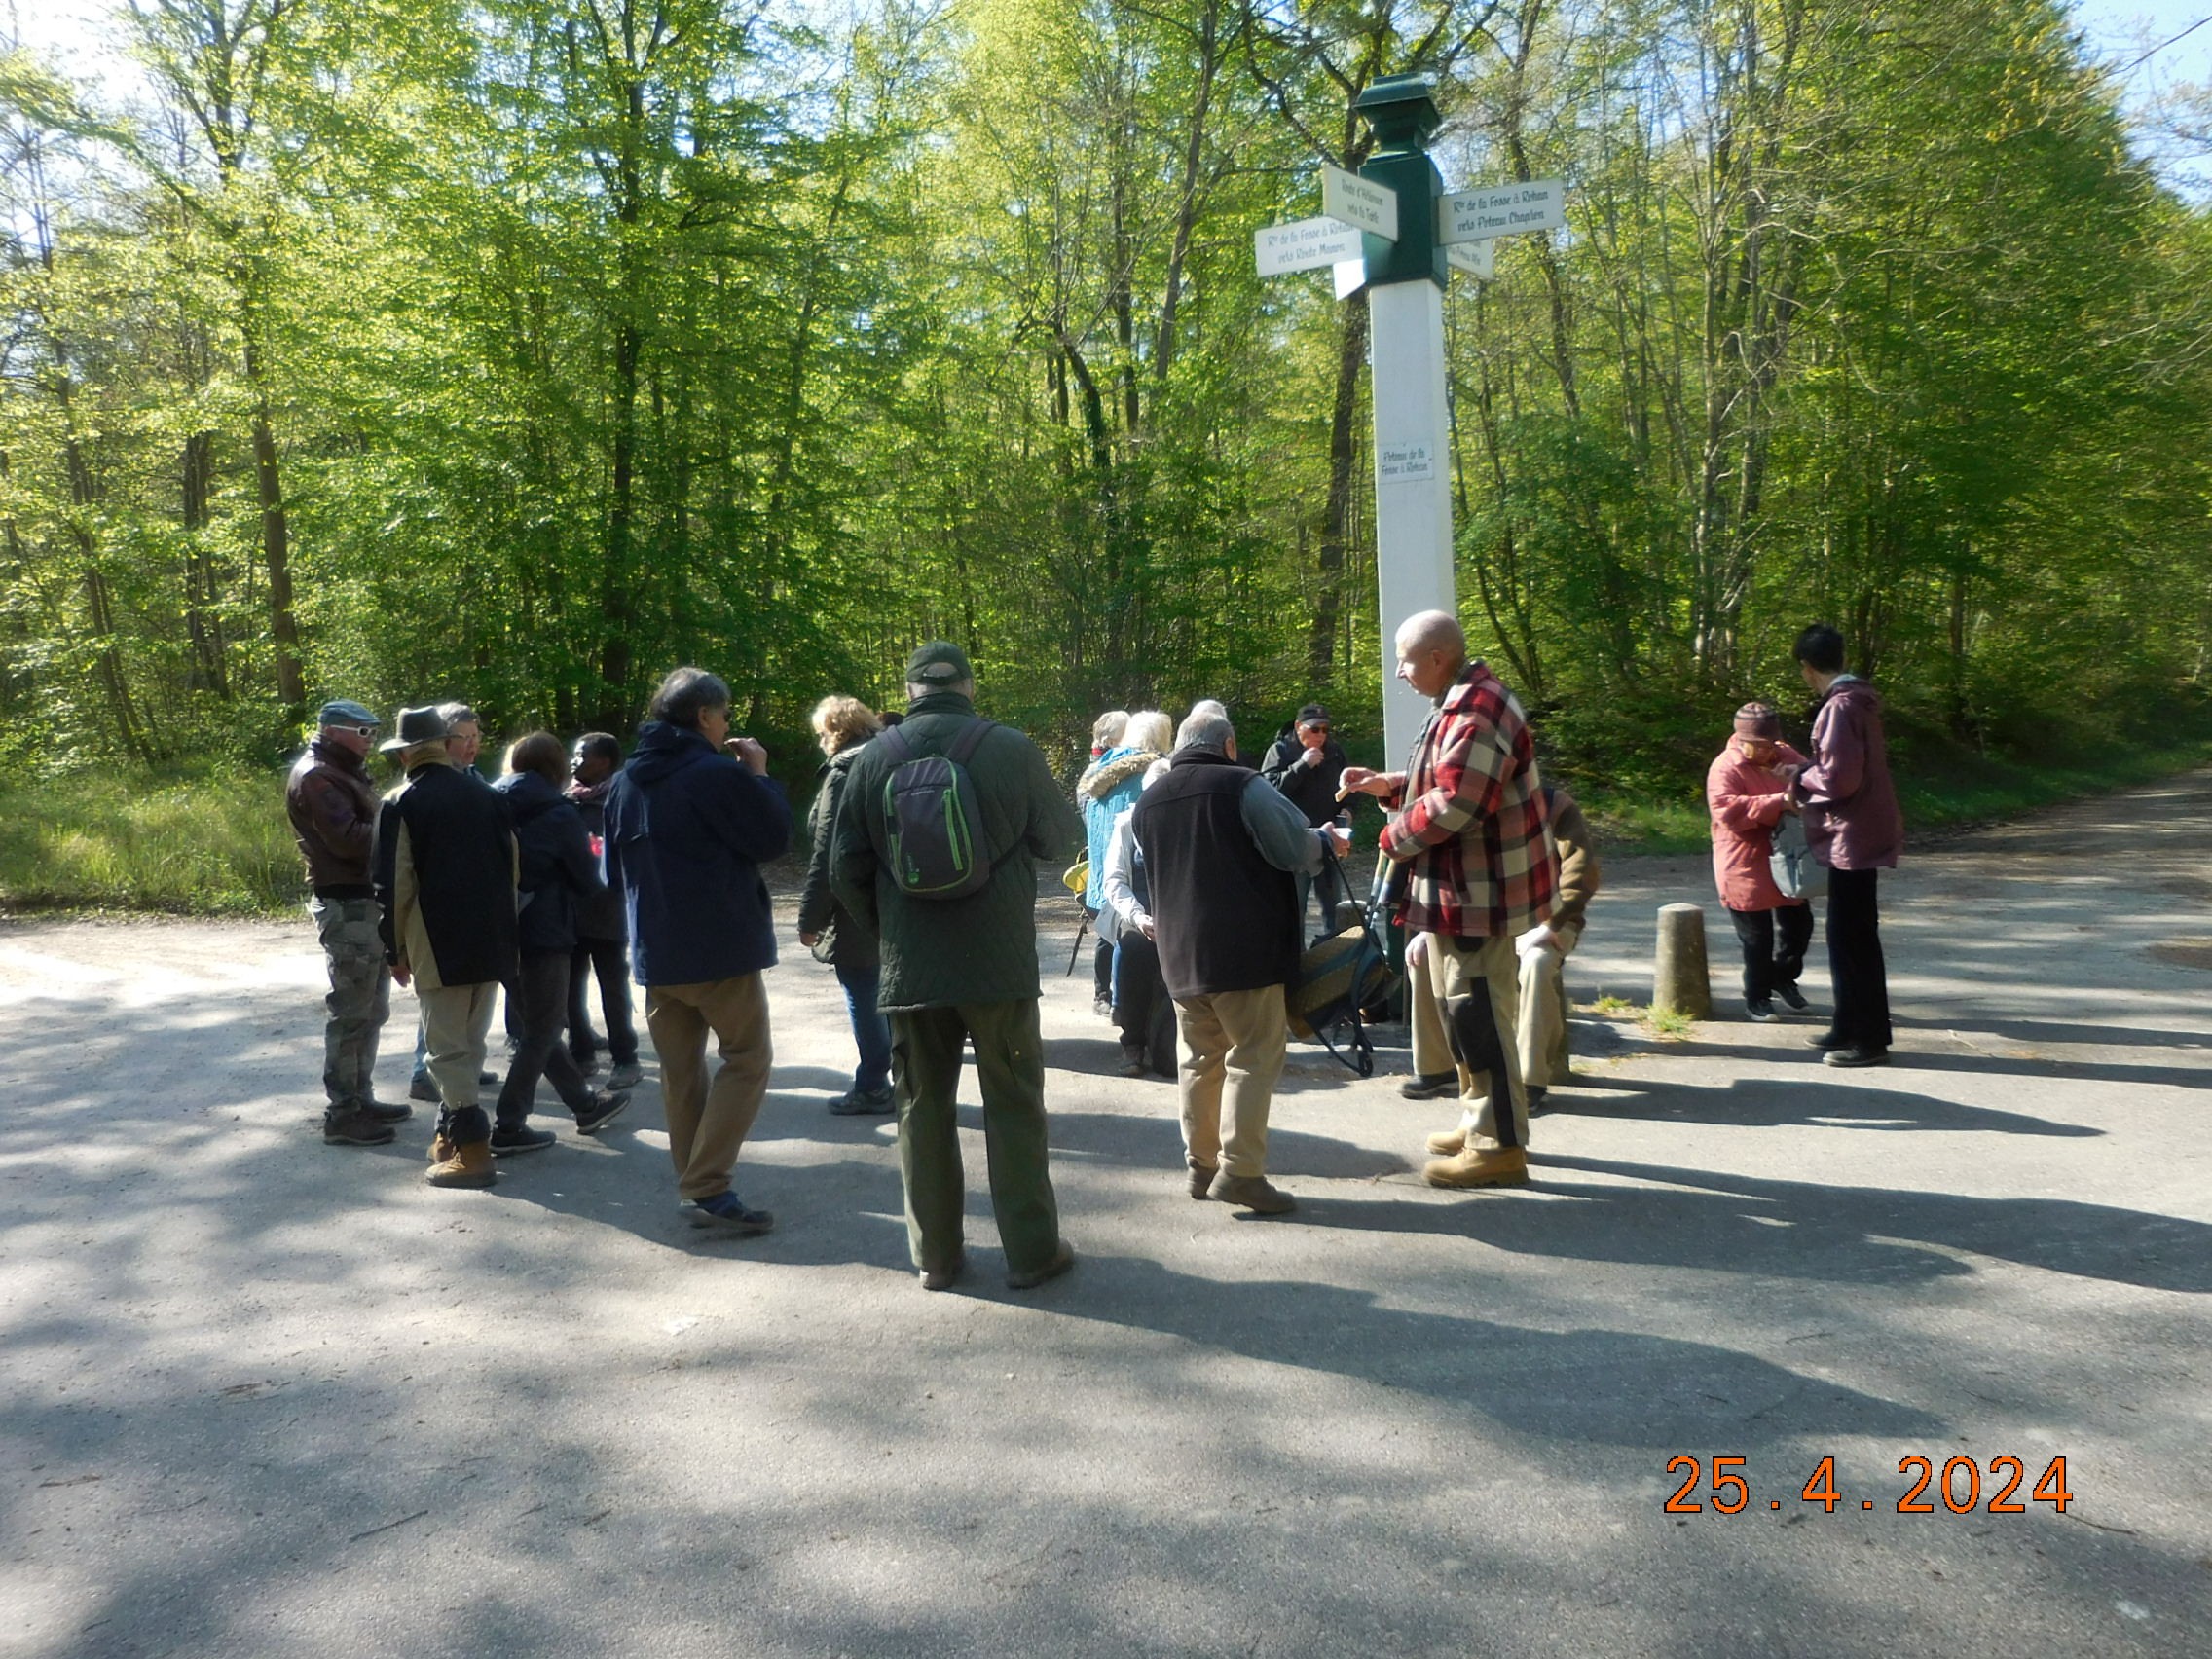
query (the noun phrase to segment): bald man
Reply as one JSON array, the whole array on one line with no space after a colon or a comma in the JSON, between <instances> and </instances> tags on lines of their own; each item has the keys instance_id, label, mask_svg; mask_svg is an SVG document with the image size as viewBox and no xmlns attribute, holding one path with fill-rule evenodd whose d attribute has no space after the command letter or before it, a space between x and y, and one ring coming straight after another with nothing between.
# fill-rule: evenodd
<instances>
[{"instance_id":1,"label":"bald man","mask_svg":"<svg viewBox=\"0 0 2212 1659\"><path fill-rule=\"evenodd\" d=\"M1519 998L1515 938L1550 917L1558 887L1557 862L1546 832L1544 798L1526 717L1519 702L1481 660L1468 661L1463 630L1448 612L1428 611L1408 618L1396 632L1397 677L1436 704L1404 773L1346 767L1343 788L1373 795L1394 811L1380 843L1384 854L1409 867L1397 916L1409 934L1408 970L1424 973L1438 1001L1459 1086L1461 1120L1458 1129L1431 1138L1431 1150L1457 1149L1425 1164L1424 1177L1434 1187L1464 1188L1527 1183L1528 1103L1514 1049Z\"/></svg>"}]
</instances>

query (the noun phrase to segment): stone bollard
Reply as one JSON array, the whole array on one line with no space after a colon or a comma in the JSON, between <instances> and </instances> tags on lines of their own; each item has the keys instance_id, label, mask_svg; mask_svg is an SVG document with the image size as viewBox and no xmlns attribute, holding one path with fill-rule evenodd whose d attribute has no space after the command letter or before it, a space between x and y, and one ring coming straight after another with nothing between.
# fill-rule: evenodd
<instances>
[{"instance_id":1,"label":"stone bollard","mask_svg":"<svg viewBox=\"0 0 2212 1659\"><path fill-rule=\"evenodd\" d=\"M1659 908L1652 1009L1655 1014L1673 1014L1699 1019L1711 1017L1712 1007L1703 907L1687 903L1667 904Z\"/></svg>"}]
</instances>

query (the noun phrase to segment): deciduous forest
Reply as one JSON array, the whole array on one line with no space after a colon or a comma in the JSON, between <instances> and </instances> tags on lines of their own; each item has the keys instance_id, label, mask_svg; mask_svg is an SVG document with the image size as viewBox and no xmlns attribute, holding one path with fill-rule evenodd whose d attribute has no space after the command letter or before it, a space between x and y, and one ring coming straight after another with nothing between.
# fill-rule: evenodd
<instances>
[{"instance_id":1,"label":"deciduous forest","mask_svg":"<svg viewBox=\"0 0 2212 1659\"><path fill-rule=\"evenodd\" d=\"M319 698L475 701L493 731L631 725L660 672L695 660L731 680L745 723L802 755L805 709L832 689L890 701L906 648L935 634L970 644L993 712L1072 752L1095 710L1224 697L1255 739L1314 694L1380 748L1364 301L1337 302L1326 272L1261 281L1253 231L1319 211L1318 163L1357 166L1372 142L1348 103L1379 75L1426 72L1447 119L1436 149L1450 186L1565 177L1567 228L1499 242L1494 281L1456 277L1447 301L1461 614L1574 775L1619 789L1689 787L1745 695L1803 708L1788 646L1806 620L1835 619L1908 728L1962 755L2034 756L2055 745L2150 741L2201 708L2211 632L2212 225L2133 155L2115 94L2053 0L864 0L853 10L768 0L124 0L111 25L143 75L128 97L20 50L1 60L0 769L275 762Z\"/></svg>"}]
</instances>

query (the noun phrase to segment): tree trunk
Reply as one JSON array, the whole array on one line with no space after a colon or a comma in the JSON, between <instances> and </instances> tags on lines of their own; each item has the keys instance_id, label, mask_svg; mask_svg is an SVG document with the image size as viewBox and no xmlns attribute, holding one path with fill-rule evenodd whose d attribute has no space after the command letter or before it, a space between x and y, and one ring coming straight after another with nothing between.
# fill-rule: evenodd
<instances>
[{"instance_id":1,"label":"tree trunk","mask_svg":"<svg viewBox=\"0 0 2212 1659\"><path fill-rule=\"evenodd\" d=\"M1313 693L1335 684L1335 639L1340 611L1344 606L1343 574L1354 529L1352 521L1356 505L1357 422L1360 408L1359 386L1367 350L1369 310L1364 290L1345 303L1342 313L1330 433L1329 479L1320 542L1313 616L1309 633L1309 676Z\"/></svg>"},{"instance_id":2,"label":"tree trunk","mask_svg":"<svg viewBox=\"0 0 2212 1659\"><path fill-rule=\"evenodd\" d=\"M307 696L300 655L300 638L294 608L287 511L283 499L271 401L265 380L258 332L258 309L250 272L240 278L243 369L252 400L250 427L261 520L261 542L266 574L275 671L279 701L296 717L304 716Z\"/></svg>"}]
</instances>

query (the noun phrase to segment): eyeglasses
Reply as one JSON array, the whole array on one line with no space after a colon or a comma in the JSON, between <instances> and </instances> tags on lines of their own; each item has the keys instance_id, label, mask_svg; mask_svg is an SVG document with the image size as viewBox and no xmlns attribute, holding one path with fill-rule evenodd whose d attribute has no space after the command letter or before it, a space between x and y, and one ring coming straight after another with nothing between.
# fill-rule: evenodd
<instances>
[{"instance_id":1,"label":"eyeglasses","mask_svg":"<svg viewBox=\"0 0 2212 1659\"><path fill-rule=\"evenodd\" d=\"M1327 723L1309 723L1301 729L1323 735L1328 735L1332 729Z\"/></svg>"},{"instance_id":2,"label":"eyeglasses","mask_svg":"<svg viewBox=\"0 0 2212 1659\"><path fill-rule=\"evenodd\" d=\"M336 726L331 729L352 733L366 739L373 739L381 728L377 725L349 725Z\"/></svg>"}]
</instances>

